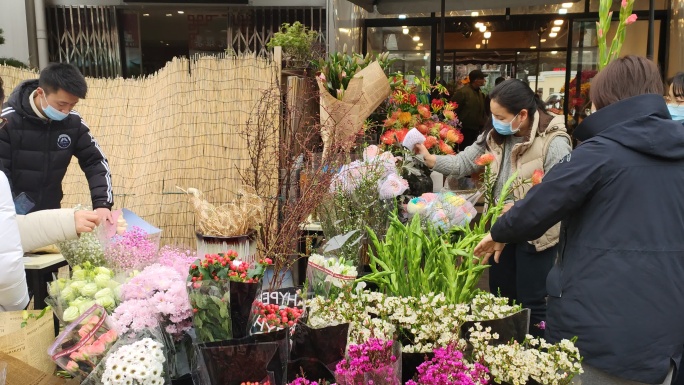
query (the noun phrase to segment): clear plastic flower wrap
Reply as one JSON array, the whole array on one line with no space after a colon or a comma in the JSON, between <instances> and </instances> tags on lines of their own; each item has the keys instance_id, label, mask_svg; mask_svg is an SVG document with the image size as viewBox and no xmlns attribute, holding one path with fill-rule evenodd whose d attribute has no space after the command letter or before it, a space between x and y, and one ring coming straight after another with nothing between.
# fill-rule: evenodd
<instances>
[{"instance_id":1,"label":"clear plastic flower wrap","mask_svg":"<svg viewBox=\"0 0 684 385\"><path fill-rule=\"evenodd\" d=\"M360 345L350 345L348 349L347 358L339 363L336 368L335 373L337 384L342 385L362 385L366 384L385 385L400 385L402 376L401 373L401 344L396 341L385 341L371 337L369 340Z\"/></svg>"},{"instance_id":2,"label":"clear plastic flower wrap","mask_svg":"<svg viewBox=\"0 0 684 385\"><path fill-rule=\"evenodd\" d=\"M125 272L133 270L140 270L158 261L158 253L160 245L161 233L148 234L144 229L133 225L122 234L117 234L110 238L100 233L100 240L104 250L103 255L104 265L118 272Z\"/></svg>"},{"instance_id":3,"label":"clear plastic flower wrap","mask_svg":"<svg viewBox=\"0 0 684 385\"><path fill-rule=\"evenodd\" d=\"M116 280L113 272L105 267L96 267L87 261L80 265L72 266L71 277L68 279L62 278L56 279L48 284L48 296L45 301L53 308L53 312L63 324L71 323L90 308L94 304L102 305L109 314L119 305L120 295L120 283Z\"/></svg>"},{"instance_id":4,"label":"clear plastic flower wrap","mask_svg":"<svg viewBox=\"0 0 684 385\"><path fill-rule=\"evenodd\" d=\"M57 244L58 249L70 266L80 265L89 262L95 266L102 266L105 264L104 255L104 248L100 240L103 230L103 226L98 226L95 231L88 233L82 233L77 240L64 241ZM90 207L78 205L74 208L74 211L91 210Z\"/></svg>"},{"instance_id":5,"label":"clear plastic flower wrap","mask_svg":"<svg viewBox=\"0 0 684 385\"><path fill-rule=\"evenodd\" d=\"M295 287L272 290L263 290L254 302L252 307L251 334L269 333L288 328L294 329L299 319L304 316L305 311L302 297L300 295L300 288Z\"/></svg>"},{"instance_id":6,"label":"clear plastic flower wrap","mask_svg":"<svg viewBox=\"0 0 684 385\"><path fill-rule=\"evenodd\" d=\"M349 261L342 257L338 258L334 257L325 257L319 254L313 254L308 258L307 275L308 289L316 296L328 297L336 292L352 285L358 274L358 270L353 261Z\"/></svg>"},{"instance_id":7,"label":"clear plastic flower wrap","mask_svg":"<svg viewBox=\"0 0 684 385\"><path fill-rule=\"evenodd\" d=\"M108 351L117 340L118 335L112 324L108 318L105 309L99 305L93 305L72 323L67 326L50 347L47 352L55 363L73 376L87 377L105 357Z\"/></svg>"},{"instance_id":8,"label":"clear plastic flower wrap","mask_svg":"<svg viewBox=\"0 0 684 385\"><path fill-rule=\"evenodd\" d=\"M418 197L411 199L407 205L407 213L411 219L414 215L419 215L422 221L429 222L444 231L456 226L465 226L474 218L477 212L473 204L465 197L449 192L443 192L441 193L426 193Z\"/></svg>"}]
</instances>

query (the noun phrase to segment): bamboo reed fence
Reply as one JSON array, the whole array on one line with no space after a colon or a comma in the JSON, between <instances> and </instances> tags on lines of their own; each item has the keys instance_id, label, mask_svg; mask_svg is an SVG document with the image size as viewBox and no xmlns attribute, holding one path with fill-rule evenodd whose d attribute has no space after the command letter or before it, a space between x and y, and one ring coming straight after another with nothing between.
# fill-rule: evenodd
<instances>
[{"instance_id":1,"label":"bamboo reed fence","mask_svg":"<svg viewBox=\"0 0 684 385\"><path fill-rule=\"evenodd\" d=\"M128 208L163 230L163 243L184 244L194 248L194 215L187 196L175 186L199 188L213 204L220 205L234 200L242 182L237 170L250 167L246 145L239 135L263 92L280 84L280 61L248 56L235 57L218 57L176 58L155 74L140 79L87 79L89 87L87 98L79 102L76 108L87 123L109 160L113 181L115 208ZM65 195L61 207L72 207L78 204L91 204L87 182L74 157L63 183ZM0 75L4 80L7 95L20 81L38 77L37 73L0 65ZM277 180L272 180L273 196L277 195Z\"/></svg>"}]
</instances>

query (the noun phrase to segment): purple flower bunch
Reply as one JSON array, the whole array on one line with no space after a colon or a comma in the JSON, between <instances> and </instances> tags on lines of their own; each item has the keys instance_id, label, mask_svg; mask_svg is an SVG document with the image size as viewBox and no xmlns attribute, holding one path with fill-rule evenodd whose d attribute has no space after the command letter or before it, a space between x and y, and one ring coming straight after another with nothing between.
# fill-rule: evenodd
<instances>
[{"instance_id":1,"label":"purple flower bunch","mask_svg":"<svg viewBox=\"0 0 684 385\"><path fill-rule=\"evenodd\" d=\"M154 264L147 267L121 287L121 298L122 302L113 313L113 317L117 326L117 330L122 334L130 330L138 331L160 325L176 340L180 340L185 332L192 327L192 317L193 313L187 293L185 277L181 275L171 267Z\"/></svg>"},{"instance_id":2,"label":"purple flower bunch","mask_svg":"<svg viewBox=\"0 0 684 385\"><path fill-rule=\"evenodd\" d=\"M395 345L395 341L385 341L375 338L371 338L363 344L357 345L350 345L348 349L348 357L336 365L335 375L338 385L360 385L364 384L385 385L397 385L401 384L401 366L397 356L400 352L399 345Z\"/></svg>"},{"instance_id":3,"label":"purple flower bunch","mask_svg":"<svg viewBox=\"0 0 684 385\"><path fill-rule=\"evenodd\" d=\"M185 277L189 274L190 265L199 258L196 251L187 249L179 248L181 247L168 245L161 248L158 255L158 263L161 265L173 268L183 277Z\"/></svg>"},{"instance_id":4,"label":"purple flower bunch","mask_svg":"<svg viewBox=\"0 0 684 385\"><path fill-rule=\"evenodd\" d=\"M435 355L433 359L425 362L417 368L418 373L417 380L410 380L405 385L485 385L489 383L488 368L477 362L471 365L464 361L462 352L458 350L453 343L445 348L439 348L434 351Z\"/></svg>"},{"instance_id":5,"label":"purple flower bunch","mask_svg":"<svg viewBox=\"0 0 684 385\"><path fill-rule=\"evenodd\" d=\"M152 264L156 261L158 249L158 243L152 240L150 236L142 229L134 226L123 234L115 236L105 248L104 257L107 266L119 271L124 271L136 269Z\"/></svg>"}]
</instances>

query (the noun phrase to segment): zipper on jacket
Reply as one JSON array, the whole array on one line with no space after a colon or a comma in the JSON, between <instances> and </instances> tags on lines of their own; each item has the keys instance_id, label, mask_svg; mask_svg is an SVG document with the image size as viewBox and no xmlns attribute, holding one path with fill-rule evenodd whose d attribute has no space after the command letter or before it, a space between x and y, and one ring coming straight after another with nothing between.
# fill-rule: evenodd
<instances>
[{"instance_id":1,"label":"zipper on jacket","mask_svg":"<svg viewBox=\"0 0 684 385\"><path fill-rule=\"evenodd\" d=\"M42 209L44 204L43 197L46 186L47 187L49 167L50 149L50 140L52 124L51 120L47 122L47 137L45 141L45 150L44 155L45 155L43 171L43 177L42 184L39 190L38 206Z\"/></svg>"}]
</instances>

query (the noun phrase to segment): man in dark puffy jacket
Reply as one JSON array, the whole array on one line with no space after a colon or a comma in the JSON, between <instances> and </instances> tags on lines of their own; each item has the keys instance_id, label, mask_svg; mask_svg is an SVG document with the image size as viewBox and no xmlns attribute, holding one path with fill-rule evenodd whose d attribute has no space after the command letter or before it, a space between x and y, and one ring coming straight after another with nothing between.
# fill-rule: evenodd
<instances>
[{"instance_id":1,"label":"man in dark puffy jacket","mask_svg":"<svg viewBox=\"0 0 684 385\"><path fill-rule=\"evenodd\" d=\"M2 110L1 117L8 121L0 133L0 160L3 164L15 198L23 193L34 206L27 212L60 208L63 196L62 182L73 155L77 157L80 166L86 176L91 193L92 204L100 219L112 221L110 210L113 204L113 197L111 175L106 157L81 116L73 109L79 100L86 97L87 87L85 79L76 67L65 63L50 64L41 72L39 80L29 80L19 85L13 92Z\"/></svg>"}]
</instances>

